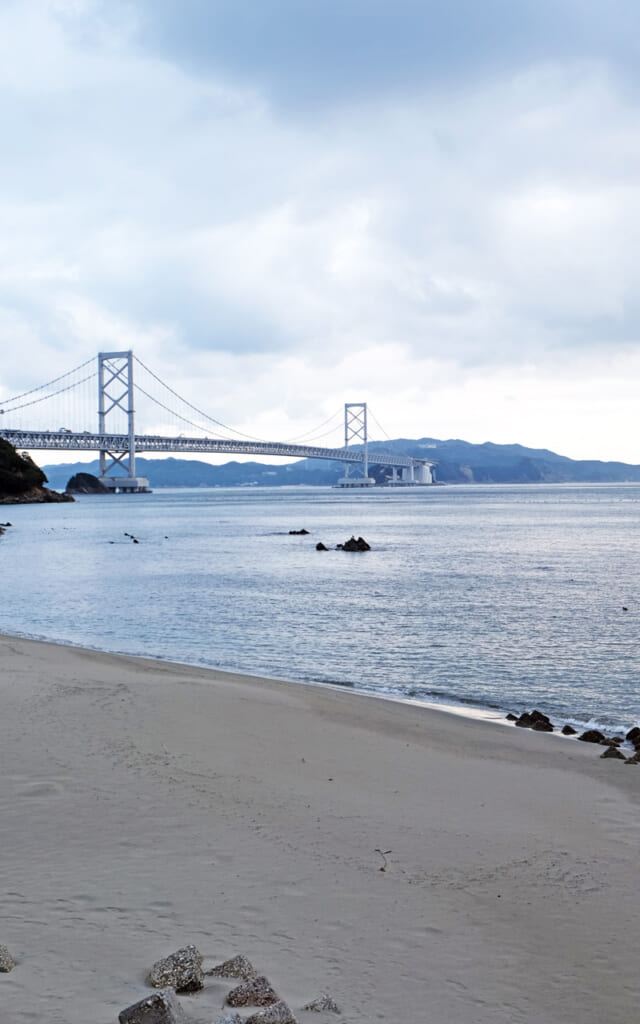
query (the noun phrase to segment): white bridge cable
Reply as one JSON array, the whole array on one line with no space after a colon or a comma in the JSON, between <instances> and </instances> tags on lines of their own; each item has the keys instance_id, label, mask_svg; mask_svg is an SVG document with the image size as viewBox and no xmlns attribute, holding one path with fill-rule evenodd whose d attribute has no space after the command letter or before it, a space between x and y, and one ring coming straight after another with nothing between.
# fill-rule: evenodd
<instances>
[{"instance_id":1,"label":"white bridge cable","mask_svg":"<svg viewBox=\"0 0 640 1024\"><path fill-rule=\"evenodd\" d=\"M201 425L183 416L172 409L150 394L145 390L136 382L134 385L135 389L141 393L153 403L184 423L194 428L200 432L205 433L205 428ZM230 439L213 431L210 432L219 439L226 440Z\"/></svg>"},{"instance_id":2,"label":"white bridge cable","mask_svg":"<svg viewBox=\"0 0 640 1024\"><path fill-rule=\"evenodd\" d=\"M96 357L91 357L80 365L48 382L13 397L5 400L1 403L6 412L6 407L21 399L51 387L66 378L79 371L94 361ZM55 392L43 397L51 397L56 394L60 394L64 388L59 391ZM87 377L75 383L79 384L91 378ZM21 408L26 407L23 405L16 408ZM77 386L75 384L70 387Z\"/></svg>"},{"instance_id":3,"label":"white bridge cable","mask_svg":"<svg viewBox=\"0 0 640 1024\"><path fill-rule=\"evenodd\" d=\"M53 392L50 392L38 398L20 404L9 409L2 408L2 412L12 413L18 410L41 403L51 398L71 391L82 384L96 377L98 372L95 371L84 378ZM29 395L40 389L39 388L25 393L22 397ZM69 374L66 374L57 379L60 380ZM50 386L52 382L45 386ZM87 362L93 362L92 359ZM81 368L79 366L76 370Z\"/></svg>"},{"instance_id":4,"label":"white bridge cable","mask_svg":"<svg viewBox=\"0 0 640 1024\"><path fill-rule=\"evenodd\" d=\"M209 415L184 398L167 384L139 359L138 357L134 356L135 361L162 386L181 402L201 416L206 420L231 433L252 441L258 441L262 443L268 443L262 439L249 435L229 426L215 418ZM164 406L161 406L168 411L177 416L185 422L195 425L190 421ZM149 398L152 397L145 392L142 392ZM162 405L158 400L155 404ZM141 390L139 385L133 384ZM197 429L204 430L201 426ZM156 401L153 397L151 401Z\"/></svg>"},{"instance_id":5,"label":"white bridge cable","mask_svg":"<svg viewBox=\"0 0 640 1024\"><path fill-rule=\"evenodd\" d=\"M281 443L296 443L300 442L304 439L313 440L325 437L334 432L337 427L342 425L342 410L338 409L336 412L315 427L296 437L290 438ZM337 418L339 421L331 430L324 433L319 434L315 433L320 430L325 426Z\"/></svg>"},{"instance_id":6,"label":"white bridge cable","mask_svg":"<svg viewBox=\"0 0 640 1024\"><path fill-rule=\"evenodd\" d=\"M257 441L261 443L271 443L262 438L247 434L222 422L208 414L184 398L157 375L136 356L134 356L135 361L155 380L181 402L208 421L228 432L251 441ZM303 438L307 438L309 442L327 437L333 432L335 428L327 432L317 433L334 419L343 415L338 409L333 415L319 424L295 438L284 439L277 443L288 444L301 442ZM192 421L178 413L150 395L135 382L134 386L163 409L189 425L196 426L201 431L206 432L206 428L199 426ZM226 439L224 435L216 435Z\"/></svg>"}]
</instances>

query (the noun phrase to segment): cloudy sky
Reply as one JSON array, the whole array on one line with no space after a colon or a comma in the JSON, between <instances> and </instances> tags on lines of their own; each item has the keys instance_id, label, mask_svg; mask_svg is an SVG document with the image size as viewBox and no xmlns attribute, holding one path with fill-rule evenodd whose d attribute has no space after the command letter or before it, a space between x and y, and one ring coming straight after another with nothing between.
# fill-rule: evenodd
<instances>
[{"instance_id":1,"label":"cloudy sky","mask_svg":"<svg viewBox=\"0 0 640 1024\"><path fill-rule=\"evenodd\" d=\"M274 439L302 435L348 402L366 400L390 436L457 438L550 447L566 455L640 462L637 410L640 382L640 12L634 0L343 0L0 0L0 403L104 350L128 348L198 406L249 434ZM161 414L138 429L162 429Z\"/></svg>"}]
</instances>

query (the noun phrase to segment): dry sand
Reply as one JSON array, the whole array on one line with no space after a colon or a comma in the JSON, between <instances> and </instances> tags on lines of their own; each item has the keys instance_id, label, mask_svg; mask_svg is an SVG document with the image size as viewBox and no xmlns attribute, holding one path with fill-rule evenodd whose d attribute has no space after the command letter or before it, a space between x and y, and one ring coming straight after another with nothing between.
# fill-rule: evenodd
<instances>
[{"instance_id":1,"label":"dry sand","mask_svg":"<svg viewBox=\"0 0 640 1024\"><path fill-rule=\"evenodd\" d=\"M0 638L0 811L1 943L8 945L19 965L0 979L0 1024L115 1024L119 1010L146 994L144 976L154 960L192 941L212 963L243 951L263 970L294 1009L326 990L341 1004L342 1016L299 1013L300 1022L387 1022L588 1024L638 1020L640 985L638 892L640 768L600 759L598 747L355 695L6 638ZM191 1021L208 1024L219 1015L228 984L211 978L204 993L180 998ZM386 872L377 849L389 852Z\"/></svg>"}]
</instances>

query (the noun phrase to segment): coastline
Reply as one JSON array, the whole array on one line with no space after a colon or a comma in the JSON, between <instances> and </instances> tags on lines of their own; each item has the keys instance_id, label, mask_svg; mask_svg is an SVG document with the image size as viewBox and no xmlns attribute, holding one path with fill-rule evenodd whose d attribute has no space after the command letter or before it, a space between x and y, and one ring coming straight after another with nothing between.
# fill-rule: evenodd
<instances>
[{"instance_id":1,"label":"coastline","mask_svg":"<svg viewBox=\"0 0 640 1024\"><path fill-rule=\"evenodd\" d=\"M0 636L2 715L0 719L3 935L19 966L0 978L0 1002L11 1024L40 1018L70 1024L115 1022L119 1011L148 992L143 979L154 960L192 941L212 963L242 951L268 975L302 1023L332 1019L352 1024L403 1017L478 1022L566 1022L632 1018L638 1000L636 886L640 778L632 767L599 759L599 749L453 714L387 700L365 700L349 689L308 686ZM209 1024L221 1015L225 986L210 978L203 992L180 1000L193 1024ZM341 1017L299 1011L302 1005L326 990L342 1007Z\"/></svg>"},{"instance_id":2,"label":"coastline","mask_svg":"<svg viewBox=\"0 0 640 1024\"><path fill-rule=\"evenodd\" d=\"M65 640L56 640L28 632L0 633L0 639L16 639L62 647L121 658L128 658L152 664L173 665L215 675L219 674L287 685L317 688L324 690L349 693L353 695L440 712L471 720L512 727L508 715L513 713L515 705L499 707L462 698L457 704L454 697L437 700L385 690L357 686L353 682L301 677L285 679L262 672L251 673L238 669L164 658L159 655L142 655L124 650L108 650L104 648ZM615 724L595 718L587 719L550 712L555 728L553 735L573 742L574 738L561 735L562 725L569 724L578 732L595 728L610 733L624 734L640 722L631 717L627 723L619 722Z\"/></svg>"}]
</instances>

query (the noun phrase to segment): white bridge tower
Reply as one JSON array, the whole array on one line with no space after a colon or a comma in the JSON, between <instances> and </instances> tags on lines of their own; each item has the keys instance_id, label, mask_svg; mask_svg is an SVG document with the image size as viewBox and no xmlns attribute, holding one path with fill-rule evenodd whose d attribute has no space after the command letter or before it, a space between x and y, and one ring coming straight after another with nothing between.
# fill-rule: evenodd
<instances>
[{"instance_id":1,"label":"white bridge tower","mask_svg":"<svg viewBox=\"0 0 640 1024\"><path fill-rule=\"evenodd\" d=\"M367 403L345 403L345 450L351 444L360 442L363 446L363 454L362 473L358 472L355 476L350 476L350 469L354 468L354 464L345 463L345 474L338 482L339 487L369 487L374 486L375 480L369 476L367 421Z\"/></svg>"},{"instance_id":2,"label":"white bridge tower","mask_svg":"<svg viewBox=\"0 0 640 1024\"><path fill-rule=\"evenodd\" d=\"M129 350L117 352L102 352L98 354L99 401L98 418L98 433L106 446L100 448L100 481L112 491L123 493L138 493L148 491L148 479L136 476L135 468L135 428L133 366L133 351ZM107 427L107 418L112 415L113 420L119 416L121 427L123 414L126 418L128 441L128 450L119 454L109 450L106 438L109 433L125 433L117 429L109 431ZM113 469L124 471L124 475L109 475Z\"/></svg>"}]
</instances>

